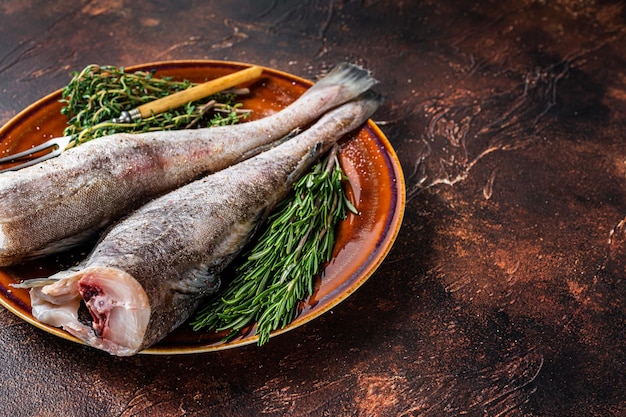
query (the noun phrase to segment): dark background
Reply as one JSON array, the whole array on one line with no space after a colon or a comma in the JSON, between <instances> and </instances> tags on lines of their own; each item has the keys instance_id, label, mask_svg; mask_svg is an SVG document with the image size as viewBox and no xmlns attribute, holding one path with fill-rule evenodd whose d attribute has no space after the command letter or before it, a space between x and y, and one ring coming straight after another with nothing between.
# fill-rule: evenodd
<instances>
[{"instance_id":1,"label":"dark background","mask_svg":"<svg viewBox=\"0 0 626 417\"><path fill-rule=\"evenodd\" d=\"M376 273L355 294L324 316L261 347L251 346L209 354L119 358L48 335L2 309L0 315L0 416L284 416L626 416L626 281L626 71L626 4L622 1L422 1L328 0L256 1L4 0L0 5L0 123L4 123L33 101L67 84L70 74L92 63L126 66L169 59L220 59L256 63L312 79L344 59L366 66L381 82L377 89L387 97L384 107L374 116L398 153L407 179L407 203L404 223L392 251Z\"/></svg>"}]
</instances>

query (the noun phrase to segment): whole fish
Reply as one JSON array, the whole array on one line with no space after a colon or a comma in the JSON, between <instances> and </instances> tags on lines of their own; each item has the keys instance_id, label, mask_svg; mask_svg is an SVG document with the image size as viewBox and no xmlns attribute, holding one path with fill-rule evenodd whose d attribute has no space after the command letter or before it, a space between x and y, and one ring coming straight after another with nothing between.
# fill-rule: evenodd
<instances>
[{"instance_id":1,"label":"whole fish","mask_svg":"<svg viewBox=\"0 0 626 417\"><path fill-rule=\"evenodd\" d=\"M32 315L41 322L64 329L89 345L119 356L133 355L157 342L189 318L204 297L216 291L219 286L219 274L240 251L275 205L287 196L296 180L339 138L361 125L380 105L380 97L374 93L367 94L328 112L315 124L289 141L245 161L191 183L151 201L109 229L88 257L78 266L50 277L52 284L31 288ZM82 301L93 317L92 323L85 323L78 319L78 310Z\"/></svg>"},{"instance_id":2,"label":"whole fish","mask_svg":"<svg viewBox=\"0 0 626 417\"><path fill-rule=\"evenodd\" d=\"M30 167L0 174L0 266L12 265L27 259L61 251L85 241L117 219L155 197L191 181L203 174L214 172L253 155L297 128L305 127L327 111L354 98L371 87L376 82L367 71L357 66L343 63L337 66L293 103L281 111L262 119L237 125L190 130L153 132L137 134L117 134L100 138L68 150L59 156Z\"/></svg>"}]
</instances>

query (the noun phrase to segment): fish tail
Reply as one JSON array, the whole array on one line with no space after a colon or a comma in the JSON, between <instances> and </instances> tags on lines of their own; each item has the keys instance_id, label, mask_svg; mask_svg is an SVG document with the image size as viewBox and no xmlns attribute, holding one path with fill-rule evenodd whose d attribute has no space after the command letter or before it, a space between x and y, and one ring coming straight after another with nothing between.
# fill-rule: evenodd
<instances>
[{"instance_id":1,"label":"fish tail","mask_svg":"<svg viewBox=\"0 0 626 417\"><path fill-rule=\"evenodd\" d=\"M318 122L320 125L329 124L340 126L337 130L338 137L354 130L366 121L379 108L383 101L383 99L381 95L371 90L368 90L352 100L326 113Z\"/></svg>"},{"instance_id":2,"label":"fish tail","mask_svg":"<svg viewBox=\"0 0 626 417\"><path fill-rule=\"evenodd\" d=\"M331 87L339 87L335 100L340 103L353 99L369 89L379 82L372 77L371 73L367 70L357 65L343 62L339 64L332 69L325 77L320 80L305 93L306 96Z\"/></svg>"}]
</instances>

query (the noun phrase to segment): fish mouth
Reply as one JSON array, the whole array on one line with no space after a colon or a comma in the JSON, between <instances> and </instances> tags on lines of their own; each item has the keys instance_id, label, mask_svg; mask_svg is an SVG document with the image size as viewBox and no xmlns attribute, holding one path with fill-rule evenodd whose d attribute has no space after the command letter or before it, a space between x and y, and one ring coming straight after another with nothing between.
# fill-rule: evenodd
<instances>
[{"instance_id":1,"label":"fish mouth","mask_svg":"<svg viewBox=\"0 0 626 417\"><path fill-rule=\"evenodd\" d=\"M40 322L61 328L87 344L118 356L128 356L137 353L142 347L150 316L150 306L147 295L141 285L129 274L119 269L107 267L90 267L78 272L71 272L54 283L31 290L32 315ZM85 320L79 312L85 306L91 318Z\"/></svg>"}]
</instances>

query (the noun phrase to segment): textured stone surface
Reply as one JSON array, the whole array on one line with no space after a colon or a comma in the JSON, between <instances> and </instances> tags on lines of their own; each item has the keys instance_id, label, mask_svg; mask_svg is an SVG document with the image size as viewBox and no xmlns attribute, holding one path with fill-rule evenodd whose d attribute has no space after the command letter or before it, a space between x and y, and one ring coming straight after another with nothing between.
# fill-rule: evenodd
<instances>
[{"instance_id":1,"label":"textured stone surface","mask_svg":"<svg viewBox=\"0 0 626 417\"><path fill-rule=\"evenodd\" d=\"M91 63L125 65L172 59L222 59L262 64L312 79L344 59L372 69L387 100L375 117L398 152L406 175L408 200L403 228L388 258L362 288L328 314L261 347L251 346L223 352L186 356L117 358L52 337L0 309L0 416L248 416L253 415L354 416L517 416L626 415L626 225L626 47L626 4L615 1L372 1L248 1L8 0L0 4L0 123L5 123L28 104L68 83L70 73Z\"/></svg>"}]
</instances>

